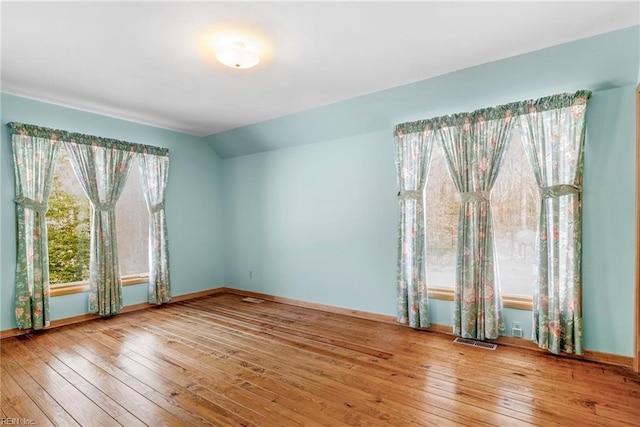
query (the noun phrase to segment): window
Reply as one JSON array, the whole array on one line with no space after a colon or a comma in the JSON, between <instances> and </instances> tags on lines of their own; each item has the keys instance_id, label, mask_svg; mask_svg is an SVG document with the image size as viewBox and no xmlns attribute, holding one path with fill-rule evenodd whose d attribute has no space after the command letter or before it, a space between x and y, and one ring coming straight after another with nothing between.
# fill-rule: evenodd
<instances>
[{"instance_id":1,"label":"window","mask_svg":"<svg viewBox=\"0 0 640 427\"><path fill-rule=\"evenodd\" d=\"M426 256L428 272L427 279L430 285L453 288L455 284L456 264L456 250L458 217L460 206L457 190L448 172L441 144L438 140L432 151L431 162L425 190L426 240Z\"/></svg>"},{"instance_id":2,"label":"window","mask_svg":"<svg viewBox=\"0 0 640 427\"><path fill-rule=\"evenodd\" d=\"M141 179L137 157L133 162L126 184L116 206L117 233L120 269L123 276L139 275L148 271L148 262L149 258L148 249L149 217L143 194Z\"/></svg>"},{"instance_id":3,"label":"window","mask_svg":"<svg viewBox=\"0 0 640 427\"><path fill-rule=\"evenodd\" d=\"M54 176L47 214L48 247L49 251L49 272L51 285L85 281L89 279L90 233L90 203L84 194L67 158L66 151L63 145L60 150Z\"/></svg>"},{"instance_id":4,"label":"window","mask_svg":"<svg viewBox=\"0 0 640 427\"><path fill-rule=\"evenodd\" d=\"M49 255L49 272L53 295L71 292L55 293L63 288L68 288L72 292L86 291L86 284L77 282L87 282L89 275L90 228L90 203L74 173L63 145L60 151L55 171L47 216ZM120 270L125 284L141 283L146 275L148 267L148 214L144 199L137 160L134 160L128 179L116 206L116 217ZM70 288L69 284L79 285Z\"/></svg>"},{"instance_id":5,"label":"window","mask_svg":"<svg viewBox=\"0 0 640 427\"><path fill-rule=\"evenodd\" d=\"M501 287L503 295L531 296L533 291L536 233L539 216L539 192L532 169L527 158L518 130L516 129L492 193L492 212L494 220L496 249L497 253Z\"/></svg>"},{"instance_id":6,"label":"window","mask_svg":"<svg viewBox=\"0 0 640 427\"><path fill-rule=\"evenodd\" d=\"M534 273L534 249L537 227L539 204L539 193L535 178L516 128L503 164L492 192L491 198L497 258L502 294L531 298ZM425 209L427 233L426 252L429 285L439 288L453 288L455 284L457 227L460 204L456 189L448 173L441 145L438 141L433 149L429 174L425 189Z\"/></svg>"}]
</instances>

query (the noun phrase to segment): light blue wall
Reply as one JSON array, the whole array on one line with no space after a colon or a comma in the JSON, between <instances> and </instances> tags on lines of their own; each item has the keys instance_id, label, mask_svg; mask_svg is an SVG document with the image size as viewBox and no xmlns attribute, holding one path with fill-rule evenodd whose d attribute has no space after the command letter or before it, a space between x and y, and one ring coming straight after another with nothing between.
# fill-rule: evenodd
<instances>
[{"instance_id":1,"label":"light blue wall","mask_svg":"<svg viewBox=\"0 0 640 427\"><path fill-rule=\"evenodd\" d=\"M325 304L386 314L395 315L395 277L397 208L394 157L392 141L393 124L578 89L596 91L589 104L584 187L584 299L585 345L587 349L625 355L632 355L635 235L635 142L634 95L640 61L640 26L628 29L465 70L432 79L209 137L207 141L223 155L223 197L225 232L225 283L229 286ZM452 303L432 300L432 323L452 325ZM531 335L531 312L509 309L505 314L508 328L514 319L524 323L526 337Z\"/></svg>"},{"instance_id":2,"label":"light blue wall","mask_svg":"<svg viewBox=\"0 0 640 427\"><path fill-rule=\"evenodd\" d=\"M338 306L382 313L392 313L395 299L396 219L397 206L393 148L387 131L370 134L223 160L226 246L226 284L261 292ZM249 271L253 271L253 278L249 278Z\"/></svg>"},{"instance_id":3,"label":"light blue wall","mask_svg":"<svg viewBox=\"0 0 640 427\"><path fill-rule=\"evenodd\" d=\"M223 258L221 194L221 161L215 152L200 138L62 107L1 93L0 189L0 330L16 327L12 306L14 297L14 273L16 253L13 163L7 122L18 121L83 133L164 147L170 149L170 169L166 200L167 223L170 242L171 277L174 296L223 286ZM51 313L54 320L87 312L87 293L56 297L51 299ZM124 287L124 304L128 305L146 301L146 285Z\"/></svg>"},{"instance_id":4,"label":"light blue wall","mask_svg":"<svg viewBox=\"0 0 640 427\"><path fill-rule=\"evenodd\" d=\"M585 151L583 245L583 275L584 285L583 300L585 340L590 345L589 349L629 355L633 354L633 327L636 243L635 236L635 175L636 171L635 122L635 85L596 93L589 104L587 112L588 136Z\"/></svg>"}]
</instances>

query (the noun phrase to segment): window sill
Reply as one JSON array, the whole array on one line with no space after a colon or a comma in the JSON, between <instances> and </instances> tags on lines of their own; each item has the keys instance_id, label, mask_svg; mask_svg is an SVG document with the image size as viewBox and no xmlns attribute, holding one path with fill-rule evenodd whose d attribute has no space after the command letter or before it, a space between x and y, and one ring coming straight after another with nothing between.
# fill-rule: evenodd
<instances>
[{"instance_id":1,"label":"window sill","mask_svg":"<svg viewBox=\"0 0 640 427\"><path fill-rule=\"evenodd\" d=\"M53 297L65 295L85 292L89 291L89 286L88 281L81 281L79 282L75 282L51 285L50 288L50 296ZM125 286L140 284L148 282L148 276L147 272L142 274L136 274L124 276L121 277L122 285Z\"/></svg>"},{"instance_id":2,"label":"window sill","mask_svg":"<svg viewBox=\"0 0 640 427\"><path fill-rule=\"evenodd\" d=\"M506 308L512 308L532 311L532 297L511 295L503 295L503 306ZM454 292L452 288L430 287L428 293L430 298L435 299L453 301L454 297Z\"/></svg>"}]
</instances>

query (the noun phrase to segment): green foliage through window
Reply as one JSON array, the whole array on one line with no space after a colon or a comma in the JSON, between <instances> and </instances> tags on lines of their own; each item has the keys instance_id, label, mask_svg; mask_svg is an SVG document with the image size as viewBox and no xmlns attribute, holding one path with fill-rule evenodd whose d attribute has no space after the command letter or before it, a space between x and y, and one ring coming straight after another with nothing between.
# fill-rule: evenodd
<instances>
[{"instance_id":1,"label":"green foliage through window","mask_svg":"<svg viewBox=\"0 0 640 427\"><path fill-rule=\"evenodd\" d=\"M87 280L89 276L90 234L90 209L88 201L85 197L72 194L64 190L59 176L55 176L47 214L49 261L49 275L51 284L67 283Z\"/></svg>"},{"instance_id":2,"label":"green foliage through window","mask_svg":"<svg viewBox=\"0 0 640 427\"><path fill-rule=\"evenodd\" d=\"M90 202L75 174L69 161L65 147L61 147L59 153L49 199L47 217L49 260L49 280L51 284L62 284L89 280L91 230L90 228L91 216ZM146 272L148 267L148 241L149 217L144 199L141 180L137 160L136 159L116 206L119 265L120 275L140 274Z\"/></svg>"}]
</instances>

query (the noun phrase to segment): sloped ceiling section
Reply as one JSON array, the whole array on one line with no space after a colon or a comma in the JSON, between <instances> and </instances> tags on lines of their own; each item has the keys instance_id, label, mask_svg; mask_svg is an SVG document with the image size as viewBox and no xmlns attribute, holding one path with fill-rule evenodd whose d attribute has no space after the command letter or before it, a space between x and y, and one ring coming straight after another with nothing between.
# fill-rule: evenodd
<instances>
[{"instance_id":1,"label":"sloped ceiling section","mask_svg":"<svg viewBox=\"0 0 640 427\"><path fill-rule=\"evenodd\" d=\"M541 97L557 93L586 89L595 91L637 84L640 67L640 25L629 28L458 71L422 81L354 98L334 104L209 136L207 140L220 157L225 158L285 148L297 145L381 131L389 131L390 141L394 124L481 108L516 101Z\"/></svg>"},{"instance_id":2,"label":"sloped ceiling section","mask_svg":"<svg viewBox=\"0 0 640 427\"><path fill-rule=\"evenodd\" d=\"M49 2L2 2L1 28L3 92L200 136L210 135L443 75L459 70L639 24L640 5L637 1L461 2L164 2ZM203 36L221 27L235 25L247 26L265 35L272 49L257 68L243 71L226 68L212 60L212 53L203 48Z\"/></svg>"}]
</instances>

